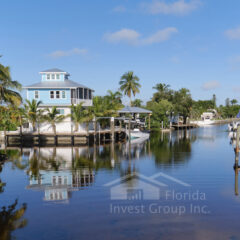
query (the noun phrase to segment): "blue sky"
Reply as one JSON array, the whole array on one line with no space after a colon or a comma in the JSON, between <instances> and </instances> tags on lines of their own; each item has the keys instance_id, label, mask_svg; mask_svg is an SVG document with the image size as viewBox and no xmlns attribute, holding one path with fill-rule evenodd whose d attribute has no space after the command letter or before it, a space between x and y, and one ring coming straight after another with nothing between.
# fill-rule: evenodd
<instances>
[{"instance_id":1,"label":"blue sky","mask_svg":"<svg viewBox=\"0 0 240 240\"><path fill-rule=\"evenodd\" d=\"M72 79L95 89L95 95L104 95L108 89L117 90L120 77L126 71L133 70L140 79L142 87L141 92L137 97L146 101L152 96L154 84L161 83L169 84L174 89L185 87L190 89L194 99L210 99L213 93L217 94L218 103L223 103L227 97L235 98L240 102L240 17L239 13L240 5L240 0L208 0L107 0L103 1L97 0L86 1L80 0L43 0L39 1L25 0L2 0L1 5L0 21L1 25L0 44L1 63L10 66L13 78L25 85L40 81L39 71L55 67L69 72Z\"/></svg>"}]
</instances>

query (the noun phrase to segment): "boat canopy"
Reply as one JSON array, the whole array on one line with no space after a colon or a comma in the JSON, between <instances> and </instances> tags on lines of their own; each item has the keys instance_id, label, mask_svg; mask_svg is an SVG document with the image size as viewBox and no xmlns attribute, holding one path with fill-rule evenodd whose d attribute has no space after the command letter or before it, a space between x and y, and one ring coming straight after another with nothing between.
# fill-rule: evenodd
<instances>
[{"instance_id":1,"label":"boat canopy","mask_svg":"<svg viewBox=\"0 0 240 240\"><path fill-rule=\"evenodd\" d=\"M117 112L121 114L124 113L139 114L151 114L152 112L152 111L145 109L137 107L133 107L127 106L122 109Z\"/></svg>"}]
</instances>

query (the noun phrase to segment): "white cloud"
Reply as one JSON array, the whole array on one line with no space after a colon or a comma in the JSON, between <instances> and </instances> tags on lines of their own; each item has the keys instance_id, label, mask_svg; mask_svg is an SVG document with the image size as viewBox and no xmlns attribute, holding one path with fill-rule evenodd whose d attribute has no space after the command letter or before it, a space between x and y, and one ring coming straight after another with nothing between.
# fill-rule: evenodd
<instances>
[{"instance_id":1,"label":"white cloud","mask_svg":"<svg viewBox=\"0 0 240 240\"><path fill-rule=\"evenodd\" d=\"M87 49L83 49L75 48L74 49L63 51L65 50L58 50L53 52L48 55L53 58L58 58L70 56L77 55L83 55L87 54L88 50Z\"/></svg>"},{"instance_id":2,"label":"white cloud","mask_svg":"<svg viewBox=\"0 0 240 240\"><path fill-rule=\"evenodd\" d=\"M220 83L218 81L214 80L212 81L205 82L202 86L202 89L207 91L208 90L212 90L217 88L220 87Z\"/></svg>"},{"instance_id":3,"label":"white cloud","mask_svg":"<svg viewBox=\"0 0 240 240\"><path fill-rule=\"evenodd\" d=\"M170 28L166 28L162 30L157 31L156 33L144 39L142 39L142 44L149 44L161 42L168 40L172 35L173 34L178 32L178 30L177 29L173 27L168 27Z\"/></svg>"},{"instance_id":4,"label":"white cloud","mask_svg":"<svg viewBox=\"0 0 240 240\"><path fill-rule=\"evenodd\" d=\"M120 5L118 6L115 7L115 9L114 7L112 11L115 12L121 13L126 11L126 8L124 6Z\"/></svg>"},{"instance_id":5,"label":"white cloud","mask_svg":"<svg viewBox=\"0 0 240 240\"><path fill-rule=\"evenodd\" d=\"M141 34L134 30L130 29L122 29L118 31L112 33L108 33L104 35L104 39L109 42L112 43L122 43L120 42L126 43L130 45L150 45L150 44L162 42L168 40L172 35L173 34L178 32L178 30L177 29L173 27L169 27L158 31L150 36L145 38L141 38Z\"/></svg>"},{"instance_id":6,"label":"white cloud","mask_svg":"<svg viewBox=\"0 0 240 240\"><path fill-rule=\"evenodd\" d=\"M137 44L138 40L140 36L140 35L137 31L129 29L122 29L118 31L113 33L107 33L104 35L104 39L111 43L115 43L124 42L133 45Z\"/></svg>"},{"instance_id":7,"label":"white cloud","mask_svg":"<svg viewBox=\"0 0 240 240\"><path fill-rule=\"evenodd\" d=\"M225 30L225 35L231 40L240 40L240 27L234 29L230 29L226 31Z\"/></svg>"},{"instance_id":8,"label":"white cloud","mask_svg":"<svg viewBox=\"0 0 240 240\"><path fill-rule=\"evenodd\" d=\"M147 12L151 14L164 14L169 15L167 14L178 15L185 15L195 10L201 5L201 1L199 0L191 0L187 2L188 1L183 0L179 0L171 3L167 3L164 1L160 1L154 0L153 2L149 3L145 3L142 5Z\"/></svg>"}]
</instances>

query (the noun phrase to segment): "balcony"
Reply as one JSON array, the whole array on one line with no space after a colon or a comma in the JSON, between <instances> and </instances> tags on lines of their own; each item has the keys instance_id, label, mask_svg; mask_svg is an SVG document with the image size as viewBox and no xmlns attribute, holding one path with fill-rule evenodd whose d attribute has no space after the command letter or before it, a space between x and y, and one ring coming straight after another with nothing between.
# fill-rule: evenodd
<instances>
[{"instance_id":1,"label":"balcony","mask_svg":"<svg viewBox=\"0 0 240 240\"><path fill-rule=\"evenodd\" d=\"M71 104L74 104L75 105L83 102L83 106L92 106L92 99L83 99L71 98Z\"/></svg>"}]
</instances>

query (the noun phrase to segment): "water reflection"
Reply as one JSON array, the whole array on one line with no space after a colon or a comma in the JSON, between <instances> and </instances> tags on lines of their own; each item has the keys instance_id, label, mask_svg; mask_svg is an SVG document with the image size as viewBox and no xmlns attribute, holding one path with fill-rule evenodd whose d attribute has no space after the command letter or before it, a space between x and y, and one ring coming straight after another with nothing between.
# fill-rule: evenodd
<instances>
[{"instance_id":1,"label":"water reflection","mask_svg":"<svg viewBox=\"0 0 240 240\"><path fill-rule=\"evenodd\" d=\"M26 188L30 190L40 190L44 192L43 200L55 202L67 202L72 195L72 192L90 187L94 184L95 176L99 170L116 171L121 177L139 172L136 161L148 156L154 160L157 166L166 167L185 163L191 158L191 145L196 139L196 134L191 131L179 131L168 134L161 134L157 133L152 135L149 141L130 143L124 143L116 144L112 143L102 146L95 145L90 147L51 147L11 149L6 149L9 160L12 162L12 167L25 170L29 177L29 183Z\"/></svg>"},{"instance_id":2,"label":"water reflection","mask_svg":"<svg viewBox=\"0 0 240 240\"><path fill-rule=\"evenodd\" d=\"M171 134L163 134L165 133L159 134L157 133L152 135L150 140L151 150L151 151L154 156L156 164L159 165L167 167L170 165L182 164L188 161L191 157L191 145L197 138L195 133L191 131L179 131L174 134L170 133Z\"/></svg>"},{"instance_id":3,"label":"water reflection","mask_svg":"<svg viewBox=\"0 0 240 240\"><path fill-rule=\"evenodd\" d=\"M18 202L17 198L14 203L11 205L7 206L3 206L1 207L0 216L0 239L3 240L9 240L13 238L12 233L14 231L27 225L27 220L22 217L24 216L27 206L25 203L19 208L17 209ZM0 179L0 193L4 193L4 188L6 185L6 183L2 182L1 177ZM0 175L2 171L4 163L0 161Z\"/></svg>"},{"instance_id":4,"label":"water reflection","mask_svg":"<svg viewBox=\"0 0 240 240\"><path fill-rule=\"evenodd\" d=\"M237 196L239 195L238 186L238 177L240 168L239 163L239 154L235 152L235 161L234 165L235 179L235 195Z\"/></svg>"},{"instance_id":5,"label":"water reflection","mask_svg":"<svg viewBox=\"0 0 240 240\"><path fill-rule=\"evenodd\" d=\"M25 227L27 224L27 220L23 218L23 216L25 213L27 206L26 208L26 204L23 204L23 206L16 210L17 204L18 204L18 200L15 200L15 201L13 204L6 207L4 206L0 212L0 239L3 240L9 240L13 238L11 234L13 232L12 231Z\"/></svg>"},{"instance_id":6,"label":"water reflection","mask_svg":"<svg viewBox=\"0 0 240 240\"><path fill-rule=\"evenodd\" d=\"M30 177L30 182L26 189L39 190L44 190L44 200L49 201L67 201L71 195L71 191L77 191L83 188L89 187L93 183L95 174L93 168L90 164L85 164L87 163L85 155L87 150L78 148L45 148L25 149L24 152L29 150L29 168L27 172Z\"/></svg>"}]
</instances>

